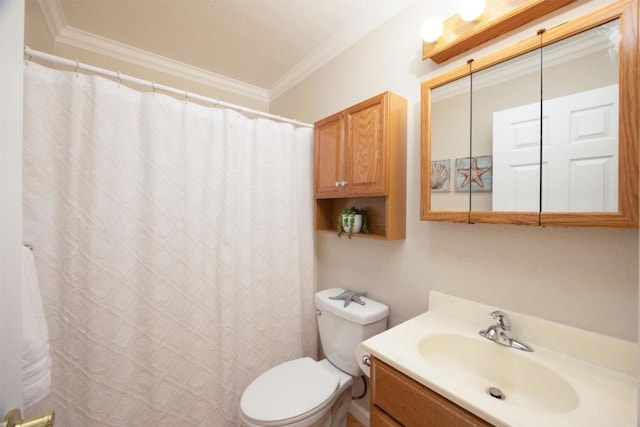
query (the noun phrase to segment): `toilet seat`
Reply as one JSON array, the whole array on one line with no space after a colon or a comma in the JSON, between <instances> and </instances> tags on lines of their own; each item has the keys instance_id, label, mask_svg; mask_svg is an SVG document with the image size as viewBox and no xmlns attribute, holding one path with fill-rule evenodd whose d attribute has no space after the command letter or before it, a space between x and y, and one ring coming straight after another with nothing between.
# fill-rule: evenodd
<instances>
[{"instance_id":1,"label":"toilet seat","mask_svg":"<svg viewBox=\"0 0 640 427\"><path fill-rule=\"evenodd\" d=\"M332 402L340 384L340 380L328 370L309 357L305 357L283 363L263 373L252 382L243 393L240 404L242 414L250 422L263 426L280 426L286 424L291 424L310 417L326 408Z\"/></svg>"}]
</instances>

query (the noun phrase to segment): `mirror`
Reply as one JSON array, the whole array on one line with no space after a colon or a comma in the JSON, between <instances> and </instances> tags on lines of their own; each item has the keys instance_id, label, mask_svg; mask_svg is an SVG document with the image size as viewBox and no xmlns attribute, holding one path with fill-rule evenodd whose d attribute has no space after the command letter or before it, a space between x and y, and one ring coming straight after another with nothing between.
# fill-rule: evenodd
<instances>
[{"instance_id":1,"label":"mirror","mask_svg":"<svg viewBox=\"0 0 640 427\"><path fill-rule=\"evenodd\" d=\"M617 19L542 48L543 68L543 96L542 107L544 127L542 142L542 168L543 172L542 211L571 212L618 212L618 122L620 21Z\"/></svg>"},{"instance_id":2,"label":"mirror","mask_svg":"<svg viewBox=\"0 0 640 427\"><path fill-rule=\"evenodd\" d=\"M472 74L473 89L472 94L471 160L476 171L474 175L479 184L472 187L471 202L471 211L503 211L538 212L540 208L540 169L539 165L540 153L540 109L539 105L541 90L541 57L539 49L521 55Z\"/></svg>"},{"instance_id":3,"label":"mirror","mask_svg":"<svg viewBox=\"0 0 640 427\"><path fill-rule=\"evenodd\" d=\"M456 159L468 159L469 155L470 98L470 76L466 76L431 90L431 101L433 106L431 120L431 152L432 158L430 168L431 175L430 186L432 194L431 199L432 210L469 212L469 196L468 185L466 190L460 190L456 184L457 175L455 171Z\"/></svg>"},{"instance_id":4,"label":"mirror","mask_svg":"<svg viewBox=\"0 0 640 427\"><path fill-rule=\"evenodd\" d=\"M543 31L511 48L459 67L422 85L422 191L421 220L434 220L542 225L564 225L638 227L638 76L637 31L630 1L621 1L574 21Z\"/></svg>"}]
</instances>

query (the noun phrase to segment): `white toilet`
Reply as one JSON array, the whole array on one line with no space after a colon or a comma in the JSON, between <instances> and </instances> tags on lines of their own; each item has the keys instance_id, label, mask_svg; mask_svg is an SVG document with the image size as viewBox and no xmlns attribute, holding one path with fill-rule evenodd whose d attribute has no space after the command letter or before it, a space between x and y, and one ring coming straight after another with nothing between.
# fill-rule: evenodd
<instances>
[{"instance_id":1,"label":"white toilet","mask_svg":"<svg viewBox=\"0 0 640 427\"><path fill-rule=\"evenodd\" d=\"M329 299L345 292L339 287L318 292L315 296L315 300L321 344L327 359L316 361L307 357L285 362L265 372L255 379L244 391L240 403L240 413L243 427L344 427L352 398L351 389L353 378L363 374L356 360L356 347L364 340L385 330L388 316L388 306L364 297L360 297L365 305L352 301L346 307L344 300Z\"/></svg>"}]
</instances>

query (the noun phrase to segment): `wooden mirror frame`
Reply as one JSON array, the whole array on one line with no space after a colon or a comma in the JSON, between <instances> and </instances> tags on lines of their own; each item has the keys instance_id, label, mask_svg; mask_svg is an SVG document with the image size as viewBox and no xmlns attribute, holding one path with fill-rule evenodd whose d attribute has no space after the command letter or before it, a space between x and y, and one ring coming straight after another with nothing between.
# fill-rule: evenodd
<instances>
[{"instance_id":1,"label":"wooden mirror frame","mask_svg":"<svg viewBox=\"0 0 640 427\"><path fill-rule=\"evenodd\" d=\"M467 64L422 83L421 88L422 105L421 134L421 220L436 221L539 225L638 228L638 211L639 163L638 156L640 112L639 89L639 80L638 0L621 0L601 9L548 30L541 34L533 36L508 48ZM559 41L616 19L620 20L621 37L619 54L619 143L618 212L513 212L491 211L431 211L431 139L430 130L431 108L431 90L435 88L526 53Z\"/></svg>"}]
</instances>

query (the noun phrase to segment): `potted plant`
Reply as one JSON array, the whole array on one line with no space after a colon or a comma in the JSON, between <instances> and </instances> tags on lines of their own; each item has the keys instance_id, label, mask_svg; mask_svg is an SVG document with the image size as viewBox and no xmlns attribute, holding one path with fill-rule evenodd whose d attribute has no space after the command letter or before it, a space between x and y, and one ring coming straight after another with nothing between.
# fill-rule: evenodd
<instances>
[{"instance_id":1,"label":"potted plant","mask_svg":"<svg viewBox=\"0 0 640 427\"><path fill-rule=\"evenodd\" d=\"M365 210L354 206L347 208L343 208L338 215L337 224L337 233L338 237L341 237L342 233L345 232L350 240L353 233L369 233L368 224L368 219Z\"/></svg>"}]
</instances>

